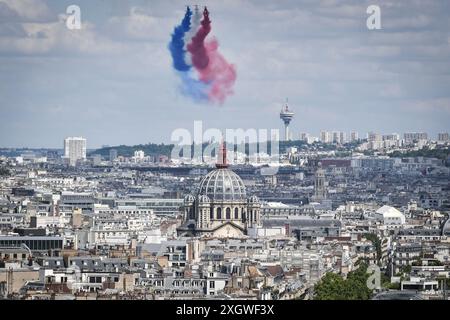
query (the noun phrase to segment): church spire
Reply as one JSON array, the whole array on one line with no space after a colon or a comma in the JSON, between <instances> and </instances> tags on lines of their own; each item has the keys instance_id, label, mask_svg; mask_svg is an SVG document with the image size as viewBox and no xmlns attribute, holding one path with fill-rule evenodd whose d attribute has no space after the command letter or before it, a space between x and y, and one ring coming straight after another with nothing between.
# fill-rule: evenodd
<instances>
[{"instance_id":1,"label":"church spire","mask_svg":"<svg viewBox=\"0 0 450 320\"><path fill-rule=\"evenodd\" d=\"M216 168L220 169L223 168L227 168L228 166L227 159L227 155L226 142L223 141L221 142L218 154L218 160L217 158Z\"/></svg>"}]
</instances>

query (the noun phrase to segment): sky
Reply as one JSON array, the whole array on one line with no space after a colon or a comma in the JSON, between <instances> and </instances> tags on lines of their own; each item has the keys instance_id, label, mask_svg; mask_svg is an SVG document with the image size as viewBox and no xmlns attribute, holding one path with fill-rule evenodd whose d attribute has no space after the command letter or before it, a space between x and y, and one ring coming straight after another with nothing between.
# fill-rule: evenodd
<instances>
[{"instance_id":1,"label":"sky","mask_svg":"<svg viewBox=\"0 0 450 320\"><path fill-rule=\"evenodd\" d=\"M186 1L78 0L0 0L0 147L61 148L66 135L87 137L88 148L120 144L170 143L172 131L183 127L192 132L195 120L203 120L203 128L283 129L278 114L287 97L295 116L291 123L291 131L296 139L302 131L318 137L321 130L356 131L363 137L369 131L384 133L424 131L433 137L439 132L450 132L450 2L446 0L378 0L302 0L204 1L198 4L208 6L212 23L211 35L218 39L221 52L238 71L233 94L222 104L196 103L179 92L179 79L173 69L168 45L174 26L179 24L185 12ZM66 26L66 8L74 3L81 8L81 30L69 30ZM378 5L381 10L381 30L369 30L366 25L368 5Z\"/></svg>"}]
</instances>

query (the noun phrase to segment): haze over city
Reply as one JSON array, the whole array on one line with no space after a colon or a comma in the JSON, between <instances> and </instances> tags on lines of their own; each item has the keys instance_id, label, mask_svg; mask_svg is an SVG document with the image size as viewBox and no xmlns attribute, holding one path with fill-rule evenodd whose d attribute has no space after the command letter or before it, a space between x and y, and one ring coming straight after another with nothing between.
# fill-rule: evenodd
<instances>
[{"instance_id":1,"label":"haze over city","mask_svg":"<svg viewBox=\"0 0 450 320\"><path fill-rule=\"evenodd\" d=\"M0 119L0 147L61 147L63 138L71 135L88 137L90 149L108 145L170 142L171 132L177 128L192 128L194 120L202 120L205 128L283 128L278 114L286 98L296 115L291 124L291 131L295 139L303 131L318 136L320 130L358 131L362 137L369 131L384 133L416 131L425 131L434 137L438 132L447 131L450 118L450 52L449 3L445 1L380 1L382 30L368 30L366 26L366 9L372 1L279 1L208 1L215 35L219 41L221 51L238 71L233 93L223 105L197 104L177 92L177 78L172 69L168 45L173 28L184 15L186 1L76 1L81 9L82 30L69 30L65 26L66 9L73 1L19 1L1 0L0 5Z\"/></svg>"},{"instance_id":2,"label":"haze over city","mask_svg":"<svg viewBox=\"0 0 450 320\"><path fill-rule=\"evenodd\" d=\"M173 0L0 0L0 299L3 309L17 314L17 301L38 301L54 305L45 309L56 315L54 301L114 301L115 308L92 308L104 318L122 309L129 318L131 309L117 304L140 300L145 311L160 310L166 315L205 318L220 314L228 317L250 315L286 319L310 306L314 312L329 311L334 318L340 310L359 317L371 310L357 300L450 300L450 41L450 1L347 0L212 0L202 4ZM350 305L339 308L321 308L316 301L356 302L366 310L360 312ZM410 303L407 308L396 308L404 319L417 308L437 312L436 306ZM378 316L391 315L382 306Z\"/></svg>"}]
</instances>

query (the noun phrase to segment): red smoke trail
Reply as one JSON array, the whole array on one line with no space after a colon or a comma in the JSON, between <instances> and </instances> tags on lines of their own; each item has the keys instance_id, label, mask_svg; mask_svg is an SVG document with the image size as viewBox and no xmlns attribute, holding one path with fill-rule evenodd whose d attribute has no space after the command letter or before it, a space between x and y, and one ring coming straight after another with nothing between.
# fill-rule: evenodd
<instances>
[{"instance_id":1,"label":"red smoke trail","mask_svg":"<svg viewBox=\"0 0 450 320\"><path fill-rule=\"evenodd\" d=\"M233 93L232 88L236 79L236 73L235 66L228 63L222 55L218 51L218 42L214 39L205 43L205 39L211 30L211 22L209 18L209 13L205 6L201 26L197 33L192 39L191 43L186 47L192 56L192 63L199 74L199 78L202 82L207 83L211 86L208 93L210 100L221 103L222 104L227 96Z\"/></svg>"},{"instance_id":2,"label":"red smoke trail","mask_svg":"<svg viewBox=\"0 0 450 320\"><path fill-rule=\"evenodd\" d=\"M198 70L206 68L209 62L209 59L204 44L204 40L211 30L211 22L209 18L209 13L205 6L203 14L203 19L201 22L201 26L194 37L192 39L191 43L187 45L187 50L191 53L192 63L194 67Z\"/></svg>"},{"instance_id":3,"label":"red smoke trail","mask_svg":"<svg viewBox=\"0 0 450 320\"><path fill-rule=\"evenodd\" d=\"M222 104L227 96L233 93L232 88L236 79L236 73L235 66L228 63L222 55L218 51L218 42L214 39L206 44L206 49L209 59L209 63L206 69L199 70L200 76L200 80L206 82L211 82L211 87L209 93L210 99Z\"/></svg>"}]
</instances>

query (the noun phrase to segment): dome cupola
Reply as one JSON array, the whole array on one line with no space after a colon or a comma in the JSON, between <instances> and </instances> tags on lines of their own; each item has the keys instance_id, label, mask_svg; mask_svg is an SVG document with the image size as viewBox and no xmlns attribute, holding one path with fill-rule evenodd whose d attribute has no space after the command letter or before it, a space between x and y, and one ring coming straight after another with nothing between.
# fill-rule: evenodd
<instances>
[{"instance_id":1,"label":"dome cupola","mask_svg":"<svg viewBox=\"0 0 450 320\"><path fill-rule=\"evenodd\" d=\"M245 186L241 178L235 173L228 168L226 157L226 152L227 154L225 143L222 142L219 152L218 161L216 165L217 169L210 172L201 180L198 192L198 196L205 195L209 197L211 201L246 201L246 193Z\"/></svg>"}]
</instances>

